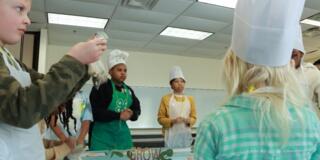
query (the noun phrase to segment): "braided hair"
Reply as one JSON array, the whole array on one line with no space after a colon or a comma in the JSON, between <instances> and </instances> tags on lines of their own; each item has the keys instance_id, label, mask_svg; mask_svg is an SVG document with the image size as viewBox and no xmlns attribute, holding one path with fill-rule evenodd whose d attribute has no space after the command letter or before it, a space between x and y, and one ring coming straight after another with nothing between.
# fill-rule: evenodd
<instances>
[{"instance_id":1,"label":"braided hair","mask_svg":"<svg viewBox=\"0 0 320 160\"><path fill-rule=\"evenodd\" d=\"M47 117L45 119L46 124L48 128L49 128L52 117L54 117L55 123L54 121L54 126L56 126L56 125L58 118L62 125L63 123L63 128L65 128L69 135L69 136L73 136L72 135L69 129L69 121L70 117L73 121L74 123L74 129L76 133L76 125L77 121L75 117L72 114L73 110L72 106L73 102L73 99L70 100L60 105L59 106L57 110L52 113Z\"/></svg>"}]
</instances>

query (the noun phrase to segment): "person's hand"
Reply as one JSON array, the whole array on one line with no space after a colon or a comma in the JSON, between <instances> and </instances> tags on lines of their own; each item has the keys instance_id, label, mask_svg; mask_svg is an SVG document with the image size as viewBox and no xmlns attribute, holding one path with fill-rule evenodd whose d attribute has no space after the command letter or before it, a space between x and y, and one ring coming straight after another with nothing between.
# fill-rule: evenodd
<instances>
[{"instance_id":1,"label":"person's hand","mask_svg":"<svg viewBox=\"0 0 320 160\"><path fill-rule=\"evenodd\" d=\"M190 126L191 119L189 118L184 118L184 123L187 125L185 126Z\"/></svg>"},{"instance_id":2,"label":"person's hand","mask_svg":"<svg viewBox=\"0 0 320 160\"><path fill-rule=\"evenodd\" d=\"M62 159L70 153L71 153L70 147L65 143L62 144L57 146L55 146L53 147L54 153L54 159L60 159L58 160Z\"/></svg>"},{"instance_id":3,"label":"person's hand","mask_svg":"<svg viewBox=\"0 0 320 160\"><path fill-rule=\"evenodd\" d=\"M133 111L129 108L128 108L124 110L130 114L130 119L133 114Z\"/></svg>"},{"instance_id":4,"label":"person's hand","mask_svg":"<svg viewBox=\"0 0 320 160\"><path fill-rule=\"evenodd\" d=\"M76 141L76 145L84 145L84 140L78 138Z\"/></svg>"},{"instance_id":5,"label":"person's hand","mask_svg":"<svg viewBox=\"0 0 320 160\"><path fill-rule=\"evenodd\" d=\"M76 145L76 139L68 137L65 141L65 142L72 151L75 147Z\"/></svg>"},{"instance_id":6,"label":"person's hand","mask_svg":"<svg viewBox=\"0 0 320 160\"><path fill-rule=\"evenodd\" d=\"M120 119L124 121L125 121L129 120L132 114L128 111L125 110L121 112L120 115Z\"/></svg>"},{"instance_id":7,"label":"person's hand","mask_svg":"<svg viewBox=\"0 0 320 160\"><path fill-rule=\"evenodd\" d=\"M68 55L69 55L79 61L83 64L88 64L97 61L101 55L107 48L107 42L105 39L99 38L94 38L86 42L81 42L75 45L69 50Z\"/></svg>"},{"instance_id":8,"label":"person's hand","mask_svg":"<svg viewBox=\"0 0 320 160\"><path fill-rule=\"evenodd\" d=\"M184 118L180 117L179 117L176 119L177 123L183 123L184 122Z\"/></svg>"},{"instance_id":9,"label":"person's hand","mask_svg":"<svg viewBox=\"0 0 320 160\"><path fill-rule=\"evenodd\" d=\"M184 122L184 118L180 117L178 117L174 119L172 121L173 124L183 123Z\"/></svg>"},{"instance_id":10,"label":"person's hand","mask_svg":"<svg viewBox=\"0 0 320 160\"><path fill-rule=\"evenodd\" d=\"M73 154L82 153L85 149L85 145L83 144L78 144L74 147L76 148L72 151Z\"/></svg>"}]
</instances>

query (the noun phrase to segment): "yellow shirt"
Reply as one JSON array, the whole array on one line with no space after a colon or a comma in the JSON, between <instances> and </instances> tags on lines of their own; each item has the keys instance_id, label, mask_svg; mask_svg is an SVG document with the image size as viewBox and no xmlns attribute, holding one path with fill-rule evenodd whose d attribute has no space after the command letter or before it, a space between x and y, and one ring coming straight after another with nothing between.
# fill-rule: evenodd
<instances>
[{"instance_id":1,"label":"yellow shirt","mask_svg":"<svg viewBox=\"0 0 320 160\"><path fill-rule=\"evenodd\" d=\"M162 97L161 102L159 107L158 116L158 120L159 124L161 124L163 128L162 129L162 130L164 134L164 130L169 128L172 127L172 121L169 116L169 102L172 95L172 93L171 93ZM189 117L190 119L190 127L191 127L195 124L196 120L196 108L194 98L191 96L187 96L189 100L191 109ZM179 102L183 102L184 101L184 97L180 97L174 96L175 100Z\"/></svg>"}]
</instances>

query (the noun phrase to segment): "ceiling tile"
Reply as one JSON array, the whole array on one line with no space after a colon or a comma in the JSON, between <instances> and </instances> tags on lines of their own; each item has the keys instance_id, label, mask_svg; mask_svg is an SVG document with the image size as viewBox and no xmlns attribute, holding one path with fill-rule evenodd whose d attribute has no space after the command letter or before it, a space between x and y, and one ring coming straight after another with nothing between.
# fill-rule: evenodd
<instances>
[{"instance_id":1,"label":"ceiling tile","mask_svg":"<svg viewBox=\"0 0 320 160\"><path fill-rule=\"evenodd\" d=\"M132 32L146 33L153 34L155 35L160 33L160 31L165 27L161 25L152 24L148 23L144 23L131 21L113 20L112 18L110 22L107 26L107 30L119 30L123 31Z\"/></svg>"},{"instance_id":2,"label":"ceiling tile","mask_svg":"<svg viewBox=\"0 0 320 160\"><path fill-rule=\"evenodd\" d=\"M147 34L134 32L130 32L115 30L111 30L107 32L109 37L111 38L109 39L119 39L124 40L141 41L146 41L146 42L151 40L154 36L154 35Z\"/></svg>"},{"instance_id":3,"label":"ceiling tile","mask_svg":"<svg viewBox=\"0 0 320 160\"><path fill-rule=\"evenodd\" d=\"M78 42L82 41L86 41L89 37L89 35L73 33L66 31L61 32L61 30L59 29L55 30L51 28L52 29L48 29L48 38L49 44L64 45L73 45ZM67 34L69 36L64 36Z\"/></svg>"},{"instance_id":4,"label":"ceiling tile","mask_svg":"<svg viewBox=\"0 0 320 160\"><path fill-rule=\"evenodd\" d=\"M143 41L135 41L125 40L113 39L108 42L108 46L110 46L110 48L115 48L113 49L117 48L120 49L127 48L125 49L132 48L141 48L147 43Z\"/></svg>"},{"instance_id":5,"label":"ceiling tile","mask_svg":"<svg viewBox=\"0 0 320 160\"><path fill-rule=\"evenodd\" d=\"M83 2L88 3L103 4L112 5L116 5L121 1L119 0L71 0L74 1Z\"/></svg>"},{"instance_id":6,"label":"ceiling tile","mask_svg":"<svg viewBox=\"0 0 320 160\"><path fill-rule=\"evenodd\" d=\"M319 10L312 9L308 8L304 8L303 13L301 19L304 19L309 17L315 14L320 12ZM319 7L318 9L320 9Z\"/></svg>"},{"instance_id":7,"label":"ceiling tile","mask_svg":"<svg viewBox=\"0 0 320 160\"><path fill-rule=\"evenodd\" d=\"M315 27L315 26L307 24L305 24L301 23L301 25L302 31L306 31L307 30Z\"/></svg>"},{"instance_id":8,"label":"ceiling tile","mask_svg":"<svg viewBox=\"0 0 320 160\"><path fill-rule=\"evenodd\" d=\"M46 4L47 12L51 12L55 13L66 14L82 16L94 17L99 18L110 18L112 14L115 7L114 5L107 5L92 3L83 2L79 1L61 0L48 0Z\"/></svg>"},{"instance_id":9,"label":"ceiling tile","mask_svg":"<svg viewBox=\"0 0 320 160\"><path fill-rule=\"evenodd\" d=\"M231 41L231 35L228 34L218 33L216 34L215 34L206 39L208 41L212 41L218 43L222 43L229 44Z\"/></svg>"},{"instance_id":10,"label":"ceiling tile","mask_svg":"<svg viewBox=\"0 0 320 160\"><path fill-rule=\"evenodd\" d=\"M142 48L144 49L140 50L139 51L147 53L155 53L160 54L175 55L180 55L182 51L178 50L177 52L177 50L163 49L156 49Z\"/></svg>"},{"instance_id":11,"label":"ceiling tile","mask_svg":"<svg viewBox=\"0 0 320 160\"><path fill-rule=\"evenodd\" d=\"M180 14L191 5L191 4L195 2L192 0L159 0L157 4L156 4L152 10L153 11L161 12L166 13L178 15Z\"/></svg>"},{"instance_id":12,"label":"ceiling tile","mask_svg":"<svg viewBox=\"0 0 320 160\"><path fill-rule=\"evenodd\" d=\"M146 46L144 48L148 49L161 50L165 52L170 51L168 52L173 51L185 51L183 50L187 49L187 47L182 45L174 45L162 44L158 43L152 42L150 43Z\"/></svg>"},{"instance_id":13,"label":"ceiling tile","mask_svg":"<svg viewBox=\"0 0 320 160\"><path fill-rule=\"evenodd\" d=\"M195 3L183 13L183 16L187 16L194 17L211 20L224 22L227 23L232 23L233 19L233 12L234 10L232 9L218 6L204 3L196 2L198 3Z\"/></svg>"},{"instance_id":14,"label":"ceiling tile","mask_svg":"<svg viewBox=\"0 0 320 160\"><path fill-rule=\"evenodd\" d=\"M59 13L102 18L108 18L112 17L107 26L107 32L110 38L108 44L109 49L117 48L131 50L137 50L152 53L159 53L185 56L211 58L217 58L221 59L230 45L232 29L233 13L233 9L202 3L196 2L196 0L160 0L151 10L135 9L124 7L120 5L121 0L32 0L32 9L30 13L30 18L34 23L29 26L28 31L38 31L42 28L48 28L49 44L71 45L81 41L85 41L95 33L99 29L79 27L47 24L47 12ZM202 41L163 36L158 35L166 26L170 26L204 31L215 32L216 33ZM302 19L306 18L312 15L320 12L320 0L306 0L306 7L303 12ZM319 48L319 38L309 37L304 37L304 42L307 50ZM315 26L301 24L304 31Z\"/></svg>"},{"instance_id":15,"label":"ceiling tile","mask_svg":"<svg viewBox=\"0 0 320 160\"><path fill-rule=\"evenodd\" d=\"M35 11L45 11L44 5L45 7L44 2L44 0L32 0L32 10Z\"/></svg>"},{"instance_id":16,"label":"ceiling tile","mask_svg":"<svg viewBox=\"0 0 320 160\"><path fill-rule=\"evenodd\" d=\"M50 24L47 26L48 30L49 43L59 43L74 44L81 41L86 41L91 37L93 36L95 32L99 31L99 30L91 28L78 27L61 25Z\"/></svg>"},{"instance_id":17,"label":"ceiling tile","mask_svg":"<svg viewBox=\"0 0 320 160\"><path fill-rule=\"evenodd\" d=\"M120 20L133 21L145 23L158 24L163 25L167 25L177 16L175 15L147 10L135 9L122 7L118 7L115 13L112 17L115 20Z\"/></svg>"},{"instance_id":18,"label":"ceiling tile","mask_svg":"<svg viewBox=\"0 0 320 160\"><path fill-rule=\"evenodd\" d=\"M180 38L165 36L160 35L156 37L152 40L152 42L162 44L174 45L178 45L191 46L196 44L199 43L199 40L195 40L189 39Z\"/></svg>"},{"instance_id":19,"label":"ceiling tile","mask_svg":"<svg viewBox=\"0 0 320 160\"><path fill-rule=\"evenodd\" d=\"M46 28L47 24L45 23L33 23L29 26L28 27L27 31L30 31L35 32L39 31L43 28Z\"/></svg>"},{"instance_id":20,"label":"ceiling tile","mask_svg":"<svg viewBox=\"0 0 320 160\"><path fill-rule=\"evenodd\" d=\"M29 13L29 17L31 21L32 22L43 23L47 23L47 21L46 14L44 12L40 11L32 11Z\"/></svg>"},{"instance_id":21,"label":"ceiling tile","mask_svg":"<svg viewBox=\"0 0 320 160\"><path fill-rule=\"evenodd\" d=\"M220 33L227 34L231 35L232 34L233 24L230 24L224 28L220 31L218 32Z\"/></svg>"},{"instance_id":22,"label":"ceiling tile","mask_svg":"<svg viewBox=\"0 0 320 160\"><path fill-rule=\"evenodd\" d=\"M306 7L311 9L320 10L320 1L318 0L306 0L305 4L305 8Z\"/></svg>"},{"instance_id":23,"label":"ceiling tile","mask_svg":"<svg viewBox=\"0 0 320 160\"><path fill-rule=\"evenodd\" d=\"M194 47L198 48L211 49L219 49L223 50L228 48L230 46L227 44L221 43L217 43L209 41L205 41L201 42L194 46Z\"/></svg>"},{"instance_id":24,"label":"ceiling tile","mask_svg":"<svg viewBox=\"0 0 320 160\"><path fill-rule=\"evenodd\" d=\"M206 19L197 18L191 17L181 16L175 20L170 26L175 27L187 29L190 29L202 31L209 32L213 33L218 31L227 26L228 24L224 22L215 21Z\"/></svg>"}]
</instances>

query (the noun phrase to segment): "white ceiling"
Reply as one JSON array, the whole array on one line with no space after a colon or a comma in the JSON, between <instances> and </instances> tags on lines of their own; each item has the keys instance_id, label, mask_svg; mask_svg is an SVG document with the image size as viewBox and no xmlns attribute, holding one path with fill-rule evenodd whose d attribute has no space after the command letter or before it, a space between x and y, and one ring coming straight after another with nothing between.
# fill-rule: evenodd
<instances>
[{"instance_id":1,"label":"white ceiling","mask_svg":"<svg viewBox=\"0 0 320 160\"><path fill-rule=\"evenodd\" d=\"M41 28L48 28L49 44L64 45L69 45L87 39L95 33L97 29L78 27L48 24L46 13L50 12L83 16L102 18L109 18L110 20L107 25L106 30L110 38L108 42L110 48L116 48L128 50L157 53L170 54L196 57L213 58L220 59L224 54L230 43L232 29L233 9L197 2L196 0L159 0L157 4L150 10L142 9L137 9L121 6L121 0L33 0L32 9L30 16L33 23L28 30L33 31L38 30ZM215 33L206 39L201 41L161 36L158 34L168 26L211 32ZM306 0L306 7L303 14L303 19L320 12L320 0ZM306 50L308 51L320 48L319 38L305 37L305 42ZM313 27L308 25L302 25L303 31Z\"/></svg>"}]
</instances>

